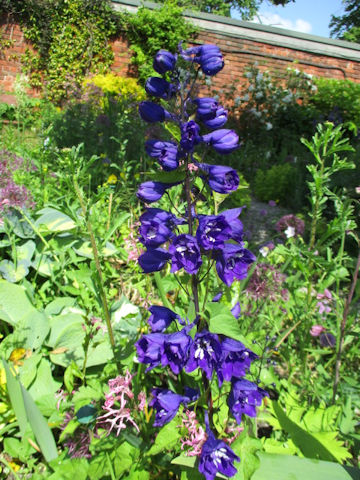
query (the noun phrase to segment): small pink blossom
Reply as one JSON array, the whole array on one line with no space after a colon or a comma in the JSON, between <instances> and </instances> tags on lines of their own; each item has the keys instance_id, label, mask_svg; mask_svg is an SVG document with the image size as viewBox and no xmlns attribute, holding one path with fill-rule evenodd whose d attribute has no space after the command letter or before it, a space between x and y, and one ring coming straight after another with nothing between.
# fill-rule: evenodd
<instances>
[{"instance_id":1,"label":"small pink blossom","mask_svg":"<svg viewBox=\"0 0 360 480\"><path fill-rule=\"evenodd\" d=\"M315 325L311 327L310 331L310 335L314 337L316 337L318 336L326 330L322 325Z\"/></svg>"},{"instance_id":2,"label":"small pink blossom","mask_svg":"<svg viewBox=\"0 0 360 480\"><path fill-rule=\"evenodd\" d=\"M227 425L225 432L229 436L223 440L229 445L235 441L244 429L244 427L237 425L233 424L235 425Z\"/></svg>"},{"instance_id":3,"label":"small pink blossom","mask_svg":"<svg viewBox=\"0 0 360 480\"><path fill-rule=\"evenodd\" d=\"M188 169L190 172L194 172L198 171L198 166L197 166L193 163L189 163L188 165Z\"/></svg>"},{"instance_id":4,"label":"small pink blossom","mask_svg":"<svg viewBox=\"0 0 360 480\"><path fill-rule=\"evenodd\" d=\"M142 411L144 410L147 403L146 394L144 391L141 391L138 395L138 403L139 401L138 408L141 412Z\"/></svg>"},{"instance_id":5,"label":"small pink blossom","mask_svg":"<svg viewBox=\"0 0 360 480\"><path fill-rule=\"evenodd\" d=\"M207 438L207 434L196 419L196 415L194 411L186 410L183 414L182 419L182 423L179 428L187 429L187 434L180 439L181 443L181 448L183 451L185 447L189 447L192 449L186 451L185 455L190 457L193 456L199 456L201 453L202 447L205 442Z\"/></svg>"}]
</instances>

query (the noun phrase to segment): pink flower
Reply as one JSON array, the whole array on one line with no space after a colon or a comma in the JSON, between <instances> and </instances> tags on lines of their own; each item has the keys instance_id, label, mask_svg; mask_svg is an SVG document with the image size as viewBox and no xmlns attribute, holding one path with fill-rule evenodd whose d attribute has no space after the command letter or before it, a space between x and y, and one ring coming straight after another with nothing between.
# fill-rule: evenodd
<instances>
[{"instance_id":1,"label":"pink flower","mask_svg":"<svg viewBox=\"0 0 360 480\"><path fill-rule=\"evenodd\" d=\"M318 336L326 330L322 325L315 325L311 327L310 331L310 335L314 337L316 337Z\"/></svg>"},{"instance_id":2,"label":"pink flower","mask_svg":"<svg viewBox=\"0 0 360 480\"><path fill-rule=\"evenodd\" d=\"M146 395L147 394L143 391L141 391L138 395L138 403L139 401L138 408L141 412L142 411L144 410L147 402Z\"/></svg>"},{"instance_id":3,"label":"pink flower","mask_svg":"<svg viewBox=\"0 0 360 480\"><path fill-rule=\"evenodd\" d=\"M185 447L189 447L192 449L186 451L185 455L190 457L191 456L199 456L201 453L202 447L205 442L207 438L206 433L197 420L195 412L187 410L183 414L182 421L182 425L179 425L179 428L183 428L187 430L185 436L180 439L181 443L181 448L183 451Z\"/></svg>"},{"instance_id":4,"label":"pink flower","mask_svg":"<svg viewBox=\"0 0 360 480\"><path fill-rule=\"evenodd\" d=\"M321 300L321 301L317 303L318 310L320 314L327 313L331 312L331 307L330 305L333 299L331 292L327 289L325 289L323 294L317 294L317 299Z\"/></svg>"}]
</instances>

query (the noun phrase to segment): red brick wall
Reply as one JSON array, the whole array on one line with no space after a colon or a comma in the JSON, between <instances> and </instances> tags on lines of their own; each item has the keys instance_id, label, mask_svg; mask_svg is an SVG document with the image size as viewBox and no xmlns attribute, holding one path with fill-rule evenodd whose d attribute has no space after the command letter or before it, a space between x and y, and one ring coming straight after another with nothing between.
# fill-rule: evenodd
<instances>
[{"instance_id":1,"label":"red brick wall","mask_svg":"<svg viewBox=\"0 0 360 480\"><path fill-rule=\"evenodd\" d=\"M265 43L207 31L201 31L195 43L216 43L221 49L225 58L225 67L213 80L213 86L220 89L230 85L237 80L239 87L244 80L243 76L245 68L258 62L260 70L267 70L276 75L280 75L290 66L297 68L315 76L321 76L341 79L346 78L360 83L360 61L332 57L328 55L322 55L305 52L291 48L276 46ZM1 26L4 37L12 41L12 46L0 52L0 93L8 93L13 91L14 83L17 74L21 73L21 55L25 53L26 49L32 47L26 41L22 32L17 24L7 24L4 19ZM126 38L120 37L112 43L115 59L112 69L115 73L132 76L134 73L130 64L131 52ZM34 89L31 93L35 95L39 94Z\"/></svg>"}]
</instances>

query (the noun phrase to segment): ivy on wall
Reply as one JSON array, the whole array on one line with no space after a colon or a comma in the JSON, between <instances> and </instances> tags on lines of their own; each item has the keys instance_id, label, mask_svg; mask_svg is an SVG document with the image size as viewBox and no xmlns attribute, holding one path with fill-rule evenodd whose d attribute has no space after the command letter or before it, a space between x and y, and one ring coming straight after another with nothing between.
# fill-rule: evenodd
<instances>
[{"instance_id":1,"label":"ivy on wall","mask_svg":"<svg viewBox=\"0 0 360 480\"><path fill-rule=\"evenodd\" d=\"M74 84L80 85L85 77L92 73L105 73L109 70L114 59L110 41L123 33L128 37L133 53L133 63L141 81L152 71L152 58L158 49L163 48L175 50L179 41L188 39L195 31L194 27L187 22L182 15L182 9L171 2L162 5L160 9L154 11L141 7L136 14L116 12L112 7L110 0L0 0L0 15L20 22L26 38L34 47L35 51L28 49L22 59L23 68L29 79L31 85L44 91L48 98L59 104L71 94Z\"/></svg>"}]
</instances>

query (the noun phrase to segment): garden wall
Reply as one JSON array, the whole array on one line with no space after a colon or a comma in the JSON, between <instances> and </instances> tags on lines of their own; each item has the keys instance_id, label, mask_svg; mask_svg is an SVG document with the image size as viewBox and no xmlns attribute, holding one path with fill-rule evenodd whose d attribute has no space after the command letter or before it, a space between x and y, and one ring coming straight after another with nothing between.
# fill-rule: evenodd
<instances>
[{"instance_id":1,"label":"garden wall","mask_svg":"<svg viewBox=\"0 0 360 480\"><path fill-rule=\"evenodd\" d=\"M185 16L201 29L195 43L216 43L221 49L225 58L225 68L216 77L214 84L215 88L222 88L230 86L235 82L242 82L245 68L257 62L260 69L267 70L280 77L289 66L300 69L311 75L342 79L346 78L360 83L360 45L352 43L315 36L273 27L266 26L203 13L185 12ZM14 81L17 74L21 72L20 56L30 47L26 42L18 25L7 25L3 18L2 27L5 39L10 38L14 45L2 52L0 59L0 93L5 93L13 91ZM123 75L131 75L130 61L131 53L126 38L120 37L112 44L115 58L112 70ZM114 9L125 9L132 12L136 11L140 4L139 0L113 0ZM149 8L156 8L160 5L144 2Z\"/></svg>"}]
</instances>

